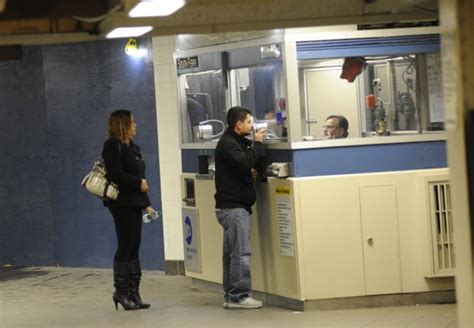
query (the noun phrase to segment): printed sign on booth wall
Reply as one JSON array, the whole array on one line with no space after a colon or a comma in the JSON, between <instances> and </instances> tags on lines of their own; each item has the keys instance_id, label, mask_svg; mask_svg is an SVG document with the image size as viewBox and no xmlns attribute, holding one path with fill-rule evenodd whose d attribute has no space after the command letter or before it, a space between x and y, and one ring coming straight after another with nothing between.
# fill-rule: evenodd
<instances>
[{"instance_id":1,"label":"printed sign on booth wall","mask_svg":"<svg viewBox=\"0 0 474 328\"><path fill-rule=\"evenodd\" d=\"M276 209L277 221L279 237L280 255L293 257L295 256L294 243L294 234L291 197L290 191L290 187L276 187L275 191L276 193Z\"/></svg>"},{"instance_id":2,"label":"printed sign on booth wall","mask_svg":"<svg viewBox=\"0 0 474 328\"><path fill-rule=\"evenodd\" d=\"M184 251L184 258L185 266L186 270L191 271L198 272L202 272L201 265L200 237L199 220L198 210L194 208L182 208L183 229Z\"/></svg>"}]
</instances>

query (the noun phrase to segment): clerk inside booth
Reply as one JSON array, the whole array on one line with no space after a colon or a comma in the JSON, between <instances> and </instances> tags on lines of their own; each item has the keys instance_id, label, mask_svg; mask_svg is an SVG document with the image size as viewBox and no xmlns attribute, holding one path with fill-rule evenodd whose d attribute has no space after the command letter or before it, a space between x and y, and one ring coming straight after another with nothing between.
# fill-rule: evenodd
<instances>
[{"instance_id":1,"label":"clerk inside booth","mask_svg":"<svg viewBox=\"0 0 474 328\"><path fill-rule=\"evenodd\" d=\"M439 32L436 27L414 29L370 31L345 30L328 35L309 31L289 30L260 39L175 52L176 60L198 58L177 71L181 107L183 224L187 225L185 241L192 240L195 244L185 246L186 273L198 283L221 284L222 232L214 214L213 150L224 125L226 109L236 105L246 106L253 110L255 122L269 131L265 141L268 155L267 180L256 184L258 196L252 220L252 262L253 288L271 303L301 309L318 300L335 300L367 306L376 297L399 295L393 302L406 302L409 296L413 302L418 295L428 302L453 301L455 259L450 210L449 178L447 170L439 56ZM350 135L345 139L323 140L323 126L328 116L333 114L343 115L350 123ZM355 58L362 64L355 77L341 79L347 58ZM193 97L206 110L201 122L195 123L188 98Z\"/></svg>"}]
</instances>

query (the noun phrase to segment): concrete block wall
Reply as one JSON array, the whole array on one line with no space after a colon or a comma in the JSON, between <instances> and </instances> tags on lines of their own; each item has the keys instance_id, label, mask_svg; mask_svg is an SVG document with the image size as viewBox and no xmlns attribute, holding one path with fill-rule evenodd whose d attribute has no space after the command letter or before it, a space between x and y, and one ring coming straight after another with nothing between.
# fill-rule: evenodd
<instances>
[{"instance_id":1,"label":"concrete block wall","mask_svg":"<svg viewBox=\"0 0 474 328\"><path fill-rule=\"evenodd\" d=\"M0 101L3 105L0 115L7 128L1 130L7 142L3 144L0 159L0 168L7 178L2 178L0 184L0 229L1 239L0 264L29 265L49 265L97 267L110 267L116 245L115 232L111 216L100 200L87 193L80 184L83 175L87 173L95 159L99 157L106 134L106 122L111 111L121 108L131 109L139 126L135 140L141 147L147 166L147 176L151 189L150 194L154 207L161 210L161 203L153 72L153 65L150 59L137 60L127 56L124 51L126 40L114 40L61 45L24 47L23 59L19 61L0 62ZM155 222L143 226L141 257L144 268L164 269L162 222Z\"/></svg>"},{"instance_id":2,"label":"concrete block wall","mask_svg":"<svg viewBox=\"0 0 474 328\"><path fill-rule=\"evenodd\" d=\"M34 264L43 263L53 264L55 258L54 235L54 223L52 211L52 198L51 183L52 173L49 156L47 111L44 90L44 81L42 65L38 65L42 57L42 49L38 47L26 47L23 52L23 61L16 61L0 62L0 117L3 127L0 131L1 144L0 159L0 264L11 263L30 263Z\"/></svg>"}]
</instances>

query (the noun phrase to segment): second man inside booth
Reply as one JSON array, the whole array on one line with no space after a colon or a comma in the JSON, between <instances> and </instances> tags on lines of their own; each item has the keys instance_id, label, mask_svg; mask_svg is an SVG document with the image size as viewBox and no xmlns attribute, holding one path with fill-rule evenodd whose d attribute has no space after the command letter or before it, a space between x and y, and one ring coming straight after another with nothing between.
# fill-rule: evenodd
<instances>
[{"instance_id":1,"label":"second man inside booth","mask_svg":"<svg viewBox=\"0 0 474 328\"><path fill-rule=\"evenodd\" d=\"M340 115L331 115L327 117L324 127L323 125L324 139L334 139L347 138L349 134L348 130L349 126L348 120L344 116Z\"/></svg>"},{"instance_id":2,"label":"second man inside booth","mask_svg":"<svg viewBox=\"0 0 474 328\"><path fill-rule=\"evenodd\" d=\"M223 255L223 288L225 293L223 307L227 309L254 309L262 307L262 302L254 299L250 296L251 284L250 259L251 255L250 244L250 216L252 212L251 208L256 200L256 194L254 183L257 177L257 168L264 153L263 139L266 131L262 129L254 132L253 142L247 138L253 133L253 120L252 113L244 107L231 107L227 113L227 122L228 128L217 144L215 154L216 217L224 232Z\"/></svg>"}]
</instances>

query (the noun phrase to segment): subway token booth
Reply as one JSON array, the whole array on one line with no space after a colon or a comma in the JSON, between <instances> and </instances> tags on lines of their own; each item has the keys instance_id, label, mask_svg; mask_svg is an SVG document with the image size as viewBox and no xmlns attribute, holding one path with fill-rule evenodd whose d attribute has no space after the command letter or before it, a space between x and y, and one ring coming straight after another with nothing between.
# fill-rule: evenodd
<instances>
[{"instance_id":1,"label":"subway token booth","mask_svg":"<svg viewBox=\"0 0 474 328\"><path fill-rule=\"evenodd\" d=\"M240 104L253 110L255 123L266 128L266 162L259 170L262 178L256 183L257 199L252 217L252 282L256 297L268 303L299 310L342 308L454 301L454 274L456 263L453 241L449 173L447 168L438 29L434 27L376 30L361 30L348 26L329 30L300 29L279 31L261 38L184 50L175 53L179 83L182 167L182 204L186 275L196 283L220 290L222 278L222 229L215 218L214 205L213 155L216 143L225 128L226 109ZM328 115L342 115L349 120L348 138L324 140L323 129ZM359 67L354 73L351 60Z\"/></svg>"}]
</instances>

